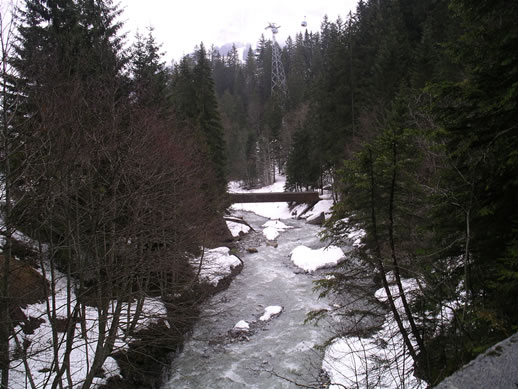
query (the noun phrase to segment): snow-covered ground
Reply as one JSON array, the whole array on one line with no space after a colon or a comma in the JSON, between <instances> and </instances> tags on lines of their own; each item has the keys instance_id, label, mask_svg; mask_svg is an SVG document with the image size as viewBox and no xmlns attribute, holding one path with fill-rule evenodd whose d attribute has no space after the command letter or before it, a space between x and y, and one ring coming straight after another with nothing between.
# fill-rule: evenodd
<instances>
[{"instance_id":1,"label":"snow-covered ground","mask_svg":"<svg viewBox=\"0 0 518 389\"><path fill-rule=\"evenodd\" d=\"M333 200L329 199L321 199L316 205L306 212L299 217L309 220L319 216L323 211L325 216L326 221L332 214ZM302 212L305 210L300 210L300 208L296 208L295 211Z\"/></svg>"},{"instance_id":2,"label":"snow-covered ground","mask_svg":"<svg viewBox=\"0 0 518 389\"><path fill-rule=\"evenodd\" d=\"M206 282L216 287L222 279L230 275L233 269L241 265L240 259L230 253L230 249L227 247L219 247L212 249L205 249L204 252L203 257L194 258L191 263L194 268L200 270L200 279L204 282ZM201 262L201 269L200 266L200 260Z\"/></svg>"},{"instance_id":3,"label":"snow-covered ground","mask_svg":"<svg viewBox=\"0 0 518 389\"><path fill-rule=\"evenodd\" d=\"M252 212L258 215L272 219L290 219L292 216L287 202L279 202L277 203L237 203L232 205L232 209L235 210L247 211ZM253 193L276 192L283 192L286 179L282 176L277 176L276 182L271 185L251 190L246 190L240 187L239 182L230 182L228 186L228 191L231 193Z\"/></svg>"},{"instance_id":4,"label":"snow-covered ground","mask_svg":"<svg viewBox=\"0 0 518 389\"><path fill-rule=\"evenodd\" d=\"M308 204L301 204L290 210L287 202L269 203L241 203L233 204L231 209L236 210L253 212L258 215L272 219L283 220L299 217L306 219L320 215L323 211L327 219L331 214L331 208L333 204L329 193L325 193L314 207L301 215L307 208ZM228 191L231 193L257 193L280 192L284 192L286 177L281 175L276 175L276 182L271 185L251 190L246 190L241 187L239 182L233 181L228 184Z\"/></svg>"},{"instance_id":5,"label":"snow-covered ground","mask_svg":"<svg viewBox=\"0 0 518 389\"><path fill-rule=\"evenodd\" d=\"M73 288L67 294L67 276L54 269L55 298L45 302L30 305L21 308L27 318L38 319L41 323L32 334L25 334L20 325L14 327L17 337L10 340L11 355L20 356L19 346L25 345L27 353L27 369L20 357L11 363L10 378L10 389L24 389L29 387L28 369L35 388L45 388L51 385L56 374L53 370L52 362L57 352L59 362L63 362L67 352L64 333L58 333L58 343L55 350L52 343L53 334L48 312L56 308L56 318L65 322L70 316L77 301ZM86 334L82 331L80 322L76 324L73 340L69 353L70 365L70 377L76 388L81 386L91 366L96 352L100 321L97 308L87 306L85 312ZM233 268L241 264L238 258L230 254L227 246L205 251L199 277L212 285L217 285L220 280L230 274ZM127 349L134 338L126 333L136 312L136 301L122 303L119 323L113 352ZM167 317L167 311L162 301L158 298L145 298L141 314L135 324L134 330L142 329ZM105 383L111 377L119 375L120 371L116 362L112 357L108 357L103 365L103 377L95 377L91 386L96 387ZM26 236L17 231L14 237L31 247L37 247L36 243ZM106 328L110 328L116 303L111 302ZM49 268L45 268L40 274L47 276L48 282L51 273ZM199 258L193 260L193 266L199 267ZM247 232L250 227L240 224Z\"/></svg>"},{"instance_id":6,"label":"snow-covered ground","mask_svg":"<svg viewBox=\"0 0 518 389\"><path fill-rule=\"evenodd\" d=\"M292 228L279 220L286 220L300 217L307 220L318 217L323 211L327 220L332 213L331 210L333 202L326 193L322 199L309 210L307 204L299 204L290 210L287 202L263 203L237 203L232 205L231 211L248 211L267 218L272 219L263 225L263 234L267 240L274 241L287 229ZM233 181L228 184L228 191L231 193L256 193L283 192L286 181L285 176L279 175L276 178L276 182L271 185L255 189L249 190L243 189L238 182ZM236 226L227 222L233 236L239 236L239 231L248 232L241 227Z\"/></svg>"},{"instance_id":7,"label":"snow-covered ground","mask_svg":"<svg viewBox=\"0 0 518 389\"><path fill-rule=\"evenodd\" d=\"M241 234L245 234L249 232L250 231L250 227L246 225L245 224L227 220L226 223L233 237L237 237L241 235Z\"/></svg>"},{"instance_id":8,"label":"snow-covered ground","mask_svg":"<svg viewBox=\"0 0 518 389\"><path fill-rule=\"evenodd\" d=\"M33 334L24 334L20 326L15 327L18 343L27 345L27 362L34 384L38 388L44 388L51 385L56 373L53 371L52 362L55 358L52 340L52 328L48 315L49 309L53 311L54 305L53 299L49 299L49 308L46 302L29 305L22 309L27 318L42 319L41 325L35 329ZM84 380L92 363L96 352L100 321L97 308L87 306L85 312L86 334L82 332L80 322L75 327L75 334L69 355L71 370L70 376L75 386L79 387ZM230 274L233 268L241 264L238 258L230 253L227 247L205 250L200 271L200 278L212 285L217 285L220 280ZM67 276L54 269L55 277L55 305L57 318L66 321L70 316L76 303L76 296L73 290L67 296ZM154 322L165 320L167 313L165 306L159 298L145 298L142 313L136 323L135 330L145 328ZM125 333L136 313L136 301L131 303L123 302L120 316L121 320L117 328L117 338L113 352L127 349L133 338ZM21 359L16 359L11 363L10 388L15 389L26 389L28 381L27 371ZM117 363L112 357L108 357L103 365L104 377L95 377L93 383L94 387L106 383L107 379L120 374ZM66 352L66 342L59 341L56 352L60 363L64 360ZM112 302L108 316L107 329L111 326L116 303ZM16 341L13 337L10 344L12 355L20 355L16 351L18 347ZM193 266L198 268L201 258L193 259ZM45 269L45 274L50 276L50 269ZM63 333L58 333L59 339L64 339Z\"/></svg>"},{"instance_id":9,"label":"snow-covered ground","mask_svg":"<svg viewBox=\"0 0 518 389\"><path fill-rule=\"evenodd\" d=\"M332 384L329 389L337 389L348 387L395 389L405 387L418 389L427 386L413 375L413 361L406 351L404 341L393 315L390 311L386 316L382 328L370 338L353 337L341 337L336 339L326 349L322 367L327 372ZM407 298L411 299L419 290L417 282L412 279L406 279L401 281ZM402 302L397 285L393 283L390 288L396 307L404 318ZM382 288L375 292L375 297L382 301L387 301L386 289ZM404 319L404 325L408 328L410 324ZM389 275L389 282L395 281Z\"/></svg>"},{"instance_id":10,"label":"snow-covered ground","mask_svg":"<svg viewBox=\"0 0 518 389\"><path fill-rule=\"evenodd\" d=\"M61 364L66 356L66 344L64 334L58 333L59 342L54 350L52 339L52 328L48 314L49 310L54 310L53 300L49 298L49 307L44 303L32 304L22 309L27 318L36 318L42 320L41 325L35 329L33 334L24 334L19 325L15 328L19 344L27 344L27 364L36 388L42 388L50 387L55 376L52 364L55 351ZM87 306L85 312L86 333L82 332L80 323L76 324L74 338L69 355L70 361L70 374L75 387L80 387L85 378L92 363L96 352L100 321L97 308ZM56 283L55 306L57 319L67 320L76 303L76 297L73 291L67 296L67 281L65 275L55 270ZM124 333L131 323L127 321L135 316L136 304L123 302L120 316L121 320L117 328L117 338L113 351L127 349L133 338ZM142 313L136 325L137 330L166 317L166 310L163 303L158 298L146 298L144 304ZM11 363L10 380L10 389L26 389L28 382L27 371L21 359L16 359ZM104 378L94 377L93 387L105 383L107 379L120 373L117 363L113 358L108 357L103 365ZM107 329L111 326L115 304L113 302L108 317ZM12 355L16 355L17 345L15 339L11 338L10 344ZM46 268L46 274L50 274L50 270Z\"/></svg>"}]
</instances>

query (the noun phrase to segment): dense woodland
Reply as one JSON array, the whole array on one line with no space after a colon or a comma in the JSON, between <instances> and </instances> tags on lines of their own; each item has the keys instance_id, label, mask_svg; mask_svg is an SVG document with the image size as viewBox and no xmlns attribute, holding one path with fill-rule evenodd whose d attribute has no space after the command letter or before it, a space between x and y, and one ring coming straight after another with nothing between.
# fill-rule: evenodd
<instances>
[{"instance_id":1,"label":"dense woodland","mask_svg":"<svg viewBox=\"0 0 518 389\"><path fill-rule=\"evenodd\" d=\"M194 293L197 275L188 262L189 256L222 238L224 225L225 189L223 129L212 84L210 61L203 47L173 72L166 68L152 35L138 36L131 48L125 50L119 20L120 12L110 1L30 1L20 4L15 32L3 29L2 110L2 160L4 197L2 283L0 350L3 388L9 388L8 375L10 359L20 359L9 352L8 339L13 337L19 341L18 352L29 359L37 356L24 354L23 333L14 333L13 323L20 323L18 304L34 303L26 294L15 295L18 279L12 275L19 265L14 256L41 268L51 282L48 286L34 286L44 291L31 299L48 301L48 321L53 323L53 347L56 355L66 347L71 353L77 323L81 323L82 335L87 340L86 310L92 306L97 308L98 338L90 339L96 344L94 357L83 382L73 384L88 388L100 373L106 358L113 353L123 319L125 334L131 334L141 314L145 297L160 295L168 305L169 323L153 337L173 352L195 317L200 293ZM66 274L68 291L67 318L60 328L53 290L57 271ZM73 387L69 360L55 359L51 368L57 372L48 383L48 387ZM28 250L30 255L19 252L20 242L13 234L16 229L40 244ZM132 318L124 318L122 308L129 300L136 309ZM134 360L129 362L149 371L149 366ZM155 364L154 355L149 355L150 363ZM137 356L150 352L136 350ZM29 319L21 317L27 327Z\"/></svg>"},{"instance_id":2,"label":"dense woodland","mask_svg":"<svg viewBox=\"0 0 518 389\"><path fill-rule=\"evenodd\" d=\"M117 320L107 320L127 300L142 301L147 294L161 295L170 304L169 327L177 330L176 341L180 342L189 317L195 317L198 295L191 293L196 277L186 258L221 238L212 232L221 230L227 180L241 180L249 187L271 183L280 172L287 176L287 190L332 189L336 203L324 235L332 243L347 244L347 232L360 227L367 232L358 255L365 267L388 292L389 277L401 287L401 278L414 277L421 283L420 298L404 300L404 312L397 312L389 293L388 308L393 310L417 376L434 385L485 349L518 330L518 88L518 3L500 0L360 0L356 11L337 21L323 20L319 32L300 32L281 45L288 95L271 94L272 41L263 35L242 61L235 46L226 54L202 44L176 64L166 65L151 29L127 49L121 32L120 11L110 0L24 0L14 25L2 25L2 121L3 249L0 312L1 387L8 388L9 342L16 320L9 273L20 248L13 231L18 230L42 244L29 259L51 272L58 269L66 274L77 301L70 301L65 343L74 336L75 320L81 321L84 305L95 305L106 334L98 340L98 354L82 387L88 388L114 346ZM322 292L346 293L353 283L345 267L319 284ZM434 313L460 299L451 321L438 321ZM67 360L55 365L58 374L52 388L67 383ZM52 299L52 290L45 290L45 298Z\"/></svg>"},{"instance_id":3,"label":"dense woodland","mask_svg":"<svg viewBox=\"0 0 518 389\"><path fill-rule=\"evenodd\" d=\"M336 21L323 20L319 33L299 33L281 49L290 93L279 116L272 96L268 96L271 42L261 39L255 53L250 51L243 66L235 68L232 55L214 60L214 77L229 148L229 176L254 182L272 179L273 166L286 172L288 189L333 187L337 203L325 234L334 243L347 243L348 232L359 227L368 232L359 254L368 270L377 273L380 285L388 288L389 278L394 278L402 290L400 278L415 277L421 282L421 297L414 302L404 298L404 311L396 315L408 352L416 365L416 374L433 385L490 346L518 330L518 259L517 254L518 190L518 56L517 3L500 1L424 0L372 1L360 1L355 13ZM349 293L351 279L346 271L336 271L334 280L320 282L323 292ZM451 321L437 320L433 315L457 300L462 301Z\"/></svg>"}]
</instances>

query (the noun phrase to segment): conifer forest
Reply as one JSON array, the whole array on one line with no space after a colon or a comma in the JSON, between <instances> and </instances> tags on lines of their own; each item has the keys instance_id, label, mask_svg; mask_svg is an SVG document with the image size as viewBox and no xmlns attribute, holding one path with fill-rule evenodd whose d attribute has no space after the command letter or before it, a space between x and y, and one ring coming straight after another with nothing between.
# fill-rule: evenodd
<instances>
[{"instance_id":1,"label":"conifer forest","mask_svg":"<svg viewBox=\"0 0 518 389\"><path fill-rule=\"evenodd\" d=\"M105 388L158 387L150 376L159 375L166 357L178 349L198 316L200 304L215 292L198 282L199 271L189 263L191 257L228 239L224 217L228 208L227 182L239 181L248 189L272 184L279 175L286 176L286 191L329 191L335 203L320 235L330 244L345 245L352 230L366 231L356 253L357 272L341 264L314 285L322 296L360 293L366 275L387 292L386 309L392 312L413 369L408 372L433 387L494 344L518 332L518 2L498 0L359 0L356 10L337 20L322 19L320 29L298 33L279 44L288 92L272 90L272 56L276 43L264 34L241 57L236 47L223 54L207 38L179 61L167 62L151 28L131 41L123 33L123 12L113 0L25 0L10 4L13 18L7 18L8 0L1 9L1 141L0 388L12 388L13 368L26 372L28 388L94 388L109 357L116 360L128 386L109 380ZM45 300L52 331L49 353L54 357L45 386L31 379L29 346L23 337L39 320L23 314L22 307ZM70 361L76 336L89 337L87 315L95 315L98 331L83 377L76 383ZM164 318L133 337L150 298L162 301L167 310ZM64 274L66 315L62 319L55 293L57 274ZM333 312L345 321L362 317L363 312L352 306ZM407 296L402 280L414 278L419 286L417 295ZM131 336L135 340L126 351L117 351L120 340ZM312 312L312 321L321 319L330 312ZM390 282L397 286L399 302L391 295ZM451 313L446 321L441 313L448 308ZM146 365L146 374L133 367Z\"/></svg>"}]
</instances>

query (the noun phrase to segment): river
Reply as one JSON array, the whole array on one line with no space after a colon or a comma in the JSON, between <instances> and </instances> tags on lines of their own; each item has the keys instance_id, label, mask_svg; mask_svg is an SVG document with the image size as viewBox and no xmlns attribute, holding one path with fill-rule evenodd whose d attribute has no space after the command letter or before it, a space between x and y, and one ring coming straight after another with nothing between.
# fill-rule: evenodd
<instances>
[{"instance_id":1,"label":"river","mask_svg":"<svg viewBox=\"0 0 518 389\"><path fill-rule=\"evenodd\" d=\"M289 253L300 244L316 249L323 246L318 237L319 227L307 224L302 220L288 220L283 222L294 227L281 233L277 239L278 247L274 248L266 244L261 236L261 225L269 219L247 212L241 212L244 219L257 231L244 239L240 256L244 263L243 271L235 278L227 290L215 296L204 305L201 318L194 328L192 336L186 343L182 352L175 358L163 389L202 388L218 389L247 388L298 388L297 384L318 388L318 377L321 367L322 353L314 348L332 335L331 326L323 321L317 326L311 323L303 324L308 312L329 307L329 301L318 298L318 294L313 291L313 281L321 277L323 273L307 274L302 272L291 263ZM228 336L228 332L240 319L251 323L251 331L247 336L236 339ZM264 312L265 307L273 305L282 306L283 312L266 323L257 320ZM259 253L247 253L245 247L256 247Z\"/></svg>"}]
</instances>

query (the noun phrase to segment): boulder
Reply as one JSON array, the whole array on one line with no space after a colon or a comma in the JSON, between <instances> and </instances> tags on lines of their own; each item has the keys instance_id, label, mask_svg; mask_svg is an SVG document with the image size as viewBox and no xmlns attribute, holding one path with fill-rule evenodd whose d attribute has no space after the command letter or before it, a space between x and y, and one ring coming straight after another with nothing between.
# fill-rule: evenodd
<instances>
[{"instance_id":1,"label":"boulder","mask_svg":"<svg viewBox=\"0 0 518 389\"><path fill-rule=\"evenodd\" d=\"M316 225L320 225L321 227L325 221L325 216L324 212L319 213L321 214L311 216L306 219L306 223L309 224Z\"/></svg>"},{"instance_id":2,"label":"boulder","mask_svg":"<svg viewBox=\"0 0 518 389\"><path fill-rule=\"evenodd\" d=\"M440 383L434 388L439 389L460 389L483 388L497 388L501 389L506 388L516 388L518 381L518 342L518 332L510 337L493 346Z\"/></svg>"},{"instance_id":3,"label":"boulder","mask_svg":"<svg viewBox=\"0 0 518 389\"><path fill-rule=\"evenodd\" d=\"M267 240L266 243L269 246L276 248L278 247L278 245L277 241L273 240Z\"/></svg>"},{"instance_id":4,"label":"boulder","mask_svg":"<svg viewBox=\"0 0 518 389\"><path fill-rule=\"evenodd\" d=\"M33 304L44 300L50 291L48 281L37 271L29 265L19 260L12 258L9 265L10 265L9 295L15 306L24 306L28 304ZM0 274L3 274L5 259L3 255L0 255Z\"/></svg>"}]
</instances>

